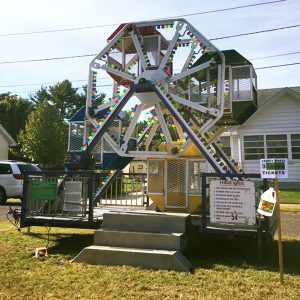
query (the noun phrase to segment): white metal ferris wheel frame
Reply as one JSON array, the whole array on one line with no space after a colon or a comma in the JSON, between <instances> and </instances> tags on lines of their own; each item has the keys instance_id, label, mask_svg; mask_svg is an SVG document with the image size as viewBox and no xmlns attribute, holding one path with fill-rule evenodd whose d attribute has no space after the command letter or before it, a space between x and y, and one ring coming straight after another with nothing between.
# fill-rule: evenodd
<instances>
[{"instance_id":1,"label":"white metal ferris wheel frame","mask_svg":"<svg viewBox=\"0 0 300 300\"><path fill-rule=\"evenodd\" d=\"M100 53L90 62L89 69L89 77L87 94L86 117L90 123L97 127L98 123L89 113L89 106L91 105L92 95L93 71L101 69L132 82L132 84L138 84L141 78L145 78L151 82L154 83L157 95L172 104L166 96L159 88L159 84L163 83L167 83L166 78L170 81L175 81L199 71L208 68L215 61L209 61L188 69L188 65L197 44L193 39L186 39L182 42L187 42L191 43L191 50L180 73L169 78L167 74L163 70L177 41L180 36L180 31L185 27L185 32L188 30L192 32L197 41L202 41L210 49L219 54L221 62L217 64L218 72L217 101L217 108L211 108L189 101L184 98L174 94L170 94L175 101L198 111L202 113L206 113L212 116L209 122L201 127L200 133L204 133L216 123L223 116L224 104L225 59L224 54L198 31L197 29L184 19L172 19L168 20L162 20L132 23L125 24L108 43ZM168 41L168 47L161 62L156 70L146 71L146 62L142 52L142 49L134 30L130 31L131 28L135 28L162 25L174 24L176 31L171 41ZM139 59L142 67L140 76L136 77L122 71L109 68L101 58L109 53L112 48L125 34L130 34L137 53L130 61ZM157 101L148 102L142 103L138 106L137 111L125 135L125 143L120 147L110 139L108 134L103 134L106 139L117 152L124 156L132 156L133 153L126 155L127 143L137 122L139 116L144 109L155 105L158 115L160 124L166 137L166 141L170 142L170 134L162 116L161 109ZM187 123L173 106L173 113L170 111L176 122L176 127L180 128L181 124ZM100 105L99 110L110 107L109 103ZM198 138L193 132L189 133L193 136L192 141ZM122 65L126 61L122 58ZM150 137L153 138L153 130ZM161 153L162 157L167 154Z\"/></svg>"}]
</instances>

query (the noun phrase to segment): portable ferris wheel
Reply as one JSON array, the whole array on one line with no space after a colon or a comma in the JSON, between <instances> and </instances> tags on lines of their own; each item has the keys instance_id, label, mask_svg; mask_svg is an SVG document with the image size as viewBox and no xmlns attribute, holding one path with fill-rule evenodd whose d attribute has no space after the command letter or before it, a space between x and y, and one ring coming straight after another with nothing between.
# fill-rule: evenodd
<instances>
[{"instance_id":1,"label":"portable ferris wheel","mask_svg":"<svg viewBox=\"0 0 300 300\"><path fill-rule=\"evenodd\" d=\"M77 163L82 168L89 168L90 158L103 169L121 169L134 158L152 159L148 164L148 177L155 166L163 160L173 161L178 169L186 169L186 178L190 172L197 173L200 168L188 161L182 162L181 158L200 159L205 160L212 170L225 179L227 173L241 174L243 172L233 158L226 155L221 146L219 138L227 126L242 124L256 109L256 75L251 63L244 57L234 50L221 51L184 19L173 19L144 22L121 24L108 39L106 47L91 61L89 68L89 77L83 134L83 142L79 149L71 149L72 140L69 141L69 150L81 150L69 152L72 161ZM97 79L102 71L113 79L113 94L104 99L97 93ZM141 130L136 129L146 114L150 116ZM128 119L124 125L124 106L134 104L127 112ZM165 164L165 169L162 173L169 167Z\"/></svg>"}]
</instances>

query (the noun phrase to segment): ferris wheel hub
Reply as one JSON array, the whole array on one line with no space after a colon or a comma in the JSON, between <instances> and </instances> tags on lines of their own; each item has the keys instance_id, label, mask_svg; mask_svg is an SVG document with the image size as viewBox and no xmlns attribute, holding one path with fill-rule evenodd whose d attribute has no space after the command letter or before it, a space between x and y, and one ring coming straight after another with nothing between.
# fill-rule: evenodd
<instances>
[{"instance_id":1,"label":"ferris wheel hub","mask_svg":"<svg viewBox=\"0 0 300 300\"><path fill-rule=\"evenodd\" d=\"M156 69L158 70L146 70L140 74L140 75L135 81L135 83L148 82L155 84L159 83L167 79L169 76L162 70Z\"/></svg>"}]
</instances>

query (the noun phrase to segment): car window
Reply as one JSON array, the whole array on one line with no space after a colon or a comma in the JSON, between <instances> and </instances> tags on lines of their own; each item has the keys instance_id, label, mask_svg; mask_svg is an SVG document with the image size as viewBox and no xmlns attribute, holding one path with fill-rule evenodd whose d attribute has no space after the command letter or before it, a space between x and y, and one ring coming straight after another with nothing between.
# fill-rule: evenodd
<instances>
[{"instance_id":1,"label":"car window","mask_svg":"<svg viewBox=\"0 0 300 300\"><path fill-rule=\"evenodd\" d=\"M0 164L0 175L7 174L12 174L12 170L10 164Z\"/></svg>"},{"instance_id":2,"label":"car window","mask_svg":"<svg viewBox=\"0 0 300 300\"><path fill-rule=\"evenodd\" d=\"M36 165L32 164L17 164L19 168L21 173L23 174L25 172L36 171L40 171L40 170Z\"/></svg>"}]
</instances>

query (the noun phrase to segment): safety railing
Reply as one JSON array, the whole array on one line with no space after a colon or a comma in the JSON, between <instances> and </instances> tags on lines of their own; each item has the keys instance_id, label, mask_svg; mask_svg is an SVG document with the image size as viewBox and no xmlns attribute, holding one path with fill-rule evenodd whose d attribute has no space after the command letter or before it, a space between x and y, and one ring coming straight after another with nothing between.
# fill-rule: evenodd
<instances>
[{"instance_id":1,"label":"safety railing","mask_svg":"<svg viewBox=\"0 0 300 300\"><path fill-rule=\"evenodd\" d=\"M21 226L24 227L36 225L45 225L54 226L83 228L97 227L99 220L94 215L94 201L95 179L97 175L93 172L73 172L67 173L60 171L43 171L39 172L34 172L26 173L24 178L23 197L21 215Z\"/></svg>"},{"instance_id":2,"label":"safety railing","mask_svg":"<svg viewBox=\"0 0 300 300\"><path fill-rule=\"evenodd\" d=\"M147 173L119 173L114 179L99 200L99 205L120 206L149 206L149 199L146 193L147 189Z\"/></svg>"}]
</instances>

